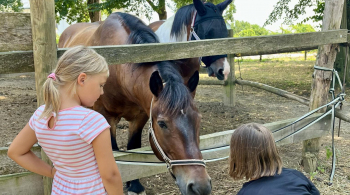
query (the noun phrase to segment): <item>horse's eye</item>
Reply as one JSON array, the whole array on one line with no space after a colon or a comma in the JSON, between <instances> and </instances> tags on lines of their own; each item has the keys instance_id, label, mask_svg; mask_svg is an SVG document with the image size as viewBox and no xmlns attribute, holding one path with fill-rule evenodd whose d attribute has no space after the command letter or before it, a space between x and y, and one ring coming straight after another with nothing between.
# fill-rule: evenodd
<instances>
[{"instance_id":1,"label":"horse's eye","mask_svg":"<svg viewBox=\"0 0 350 195\"><path fill-rule=\"evenodd\" d=\"M163 121L159 121L157 122L159 126L163 129L166 129L167 127L166 123Z\"/></svg>"}]
</instances>

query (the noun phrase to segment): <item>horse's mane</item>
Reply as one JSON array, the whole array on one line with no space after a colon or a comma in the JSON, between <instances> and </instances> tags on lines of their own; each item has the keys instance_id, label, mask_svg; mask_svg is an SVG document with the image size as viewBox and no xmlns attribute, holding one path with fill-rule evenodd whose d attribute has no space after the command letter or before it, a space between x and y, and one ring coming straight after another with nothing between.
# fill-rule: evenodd
<instances>
[{"instance_id":1,"label":"horse's mane","mask_svg":"<svg viewBox=\"0 0 350 195\"><path fill-rule=\"evenodd\" d=\"M157 35L153 32L151 28L150 28L145 24L138 18L132 15L125 13L117 12L114 14L118 14L121 20L124 24L130 31L130 32L127 43L130 44L135 44L154 43L159 43L159 41Z\"/></svg>"},{"instance_id":2,"label":"horse's mane","mask_svg":"<svg viewBox=\"0 0 350 195\"><path fill-rule=\"evenodd\" d=\"M148 65L156 63L161 77L166 84L161 92L158 97L159 106L163 109L164 113L172 115L179 113L181 109L185 109L193 103L193 101L189 91L183 82L183 79L177 68L174 61L160 61L162 62L142 63L132 64L135 68L134 70L141 66ZM128 44L136 44L155 43L159 43L158 37L152 30L152 29L145 25L141 20L134 16L124 13L117 13L124 24L130 31L128 39Z\"/></svg>"},{"instance_id":3,"label":"horse's mane","mask_svg":"<svg viewBox=\"0 0 350 195\"><path fill-rule=\"evenodd\" d=\"M186 30L186 26L191 25L192 19L192 14L195 10L195 8L193 4L191 4L180 8L176 13L175 16L171 31L170 36L175 36L176 38L180 37L184 30Z\"/></svg>"}]
</instances>

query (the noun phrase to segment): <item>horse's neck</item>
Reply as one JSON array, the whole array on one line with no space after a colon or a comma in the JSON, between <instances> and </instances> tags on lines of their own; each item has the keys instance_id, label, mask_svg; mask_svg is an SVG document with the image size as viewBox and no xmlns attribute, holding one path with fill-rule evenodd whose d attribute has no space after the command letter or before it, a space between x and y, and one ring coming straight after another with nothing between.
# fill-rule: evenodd
<instances>
[{"instance_id":1,"label":"horse's neck","mask_svg":"<svg viewBox=\"0 0 350 195\"><path fill-rule=\"evenodd\" d=\"M187 40L188 35L187 28L188 27L184 26L180 36L179 37L171 36L171 31L175 16L175 15L171 17L162 24L155 33L156 33L159 39L159 41L164 43L169 42L186 42Z\"/></svg>"}]
</instances>

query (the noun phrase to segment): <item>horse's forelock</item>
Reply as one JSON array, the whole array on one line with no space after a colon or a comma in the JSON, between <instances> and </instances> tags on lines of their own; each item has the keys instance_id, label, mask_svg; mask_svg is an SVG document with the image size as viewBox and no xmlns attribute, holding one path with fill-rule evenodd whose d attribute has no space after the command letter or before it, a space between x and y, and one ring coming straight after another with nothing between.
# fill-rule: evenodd
<instances>
[{"instance_id":1,"label":"horse's forelock","mask_svg":"<svg viewBox=\"0 0 350 195\"><path fill-rule=\"evenodd\" d=\"M159 93L158 102L159 108L167 115L173 115L181 114L181 110L187 108L193 104L193 99L189 91L183 82L183 79L178 70L174 66L171 62L162 62L158 64L158 69L162 78L165 83L164 87L160 94Z\"/></svg>"},{"instance_id":2,"label":"horse's forelock","mask_svg":"<svg viewBox=\"0 0 350 195\"><path fill-rule=\"evenodd\" d=\"M170 36L173 36L177 38L181 37L182 34L188 25L191 25L192 20L192 16L195 10L195 8L193 4L189 5L188 5L181 8L176 12L175 16L171 30Z\"/></svg>"}]
</instances>

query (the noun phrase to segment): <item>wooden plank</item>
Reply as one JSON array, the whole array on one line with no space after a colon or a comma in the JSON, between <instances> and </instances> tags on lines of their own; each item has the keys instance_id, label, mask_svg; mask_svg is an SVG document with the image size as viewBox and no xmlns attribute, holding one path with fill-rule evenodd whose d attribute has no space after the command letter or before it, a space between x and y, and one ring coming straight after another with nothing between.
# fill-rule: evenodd
<instances>
[{"instance_id":1,"label":"wooden plank","mask_svg":"<svg viewBox=\"0 0 350 195\"><path fill-rule=\"evenodd\" d=\"M0 52L0 74L17 73L30 72L34 72L34 65L33 52L31 51L25 51L23 52Z\"/></svg>"},{"instance_id":2,"label":"wooden plank","mask_svg":"<svg viewBox=\"0 0 350 195\"><path fill-rule=\"evenodd\" d=\"M15 170L19 172L24 171L26 171L22 168L11 159L7 156L8 147L0 147L0 175L3 175L15 173L12 171ZM41 157L41 150L40 148L36 146L31 149L32 152L39 157Z\"/></svg>"},{"instance_id":3,"label":"wooden plank","mask_svg":"<svg viewBox=\"0 0 350 195\"><path fill-rule=\"evenodd\" d=\"M57 60L56 34L55 31L55 1L30 0L31 23L32 27L33 52L34 58L35 74L35 78L37 98L37 105L38 107L44 104L43 91L43 84L47 79L47 75L52 72L53 68L56 66ZM43 177L44 191L44 195L50 195L51 193L53 179L48 177ZM41 159L50 165L53 166L50 160L43 150L41 150Z\"/></svg>"},{"instance_id":4,"label":"wooden plank","mask_svg":"<svg viewBox=\"0 0 350 195\"><path fill-rule=\"evenodd\" d=\"M109 64L119 64L131 62L137 63L188 58L204 56L227 54L234 54L238 56L258 55L267 54L287 52L302 51L312 48L315 48L319 45L342 43L347 42L347 30L336 30L332 31L307 33L281 35L265 36L251 37L235 38L215 39L173 43L163 43L132 45L106 46L96 46L91 48L95 49L98 53L105 57ZM7 63L11 60L6 58L6 54L0 62L0 70L6 69ZM27 62L23 65L19 65L19 62L14 61L13 63L19 66L26 66L31 63L31 59L26 58ZM59 56L68 48L59 48L57 55ZM13 53L12 55L21 56L21 53ZM13 61L17 57L12 57ZM25 51L24 54L29 54ZM24 56L29 57L28 55L24 55Z\"/></svg>"},{"instance_id":5,"label":"wooden plank","mask_svg":"<svg viewBox=\"0 0 350 195\"><path fill-rule=\"evenodd\" d=\"M41 176L37 174L36 174L28 172L24 173L19 173L7 175L0 175L0 190L1 194L6 195L37 195L44 194L43 181Z\"/></svg>"},{"instance_id":6,"label":"wooden plank","mask_svg":"<svg viewBox=\"0 0 350 195\"><path fill-rule=\"evenodd\" d=\"M15 51L21 51L32 50L33 46L32 39L32 33L31 22L29 13L5 13L1 12L0 15L0 52Z\"/></svg>"},{"instance_id":7,"label":"wooden plank","mask_svg":"<svg viewBox=\"0 0 350 195\"><path fill-rule=\"evenodd\" d=\"M233 54L229 54L227 57L228 62L230 67L230 72L223 88L224 88L224 94L223 103L228 106L235 106L236 104L236 97L235 82L234 84L235 78L235 60L234 62L235 57ZM229 37L233 37L233 31L231 28L229 31Z\"/></svg>"},{"instance_id":8,"label":"wooden plank","mask_svg":"<svg viewBox=\"0 0 350 195\"><path fill-rule=\"evenodd\" d=\"M167 60L171 60L204 56L227 54L257 55L262 52L275 51L278 53L287 49L292 49L292 51L299 51L294 48L307 47L322 45L332 43L342 43L347 41L347 30L338 30L336 31L318 32L282 35L264 36L255 37L233 38L215 39L173 43L161 43L149 44L131 45L109 46L98 46L92 47L100 54L105 57L109 64L118 64L132 62L136 63L143 62L149 62ZM62 51L67 49L59 49Z\"/></svg>"}]
</instances>

